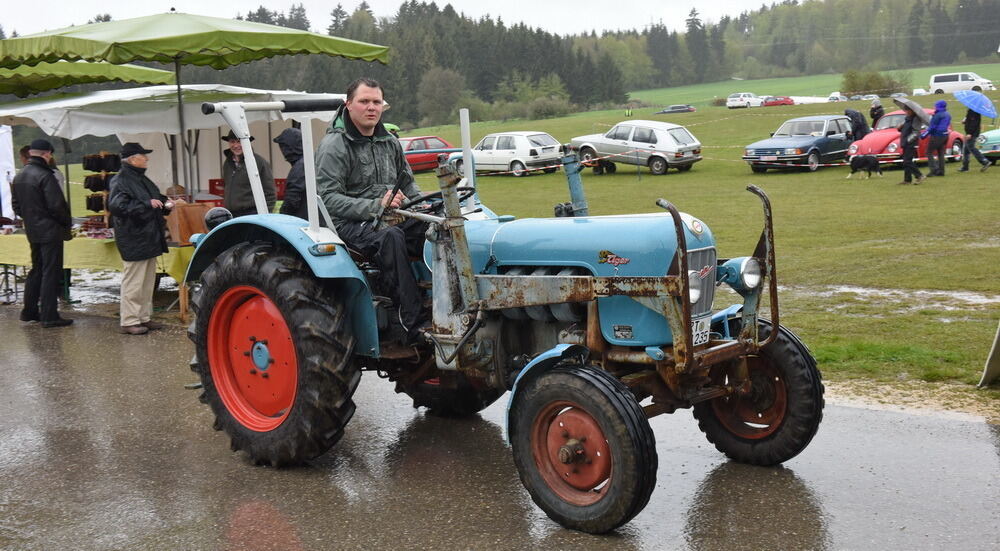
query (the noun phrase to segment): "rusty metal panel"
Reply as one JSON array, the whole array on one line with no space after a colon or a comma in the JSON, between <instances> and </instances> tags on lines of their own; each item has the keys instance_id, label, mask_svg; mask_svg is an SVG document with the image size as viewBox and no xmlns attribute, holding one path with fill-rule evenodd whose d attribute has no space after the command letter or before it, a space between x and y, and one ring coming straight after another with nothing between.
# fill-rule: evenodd
<instances>
[{"instance_id":1,"label":"rusty metal panel","mask_svg":"<svg viewBox=\"0 0 1000 551\"><path fill-rule=\"evenodd\" d=\"M679 278L671 276L657 277L601 277L579 276L499 275L475 275L479 295L483 301L483 307L488 310L529 306L591 301L597 298L618 295L640 297L663 297L680 294Z\"/></svg>"}]
</instances>

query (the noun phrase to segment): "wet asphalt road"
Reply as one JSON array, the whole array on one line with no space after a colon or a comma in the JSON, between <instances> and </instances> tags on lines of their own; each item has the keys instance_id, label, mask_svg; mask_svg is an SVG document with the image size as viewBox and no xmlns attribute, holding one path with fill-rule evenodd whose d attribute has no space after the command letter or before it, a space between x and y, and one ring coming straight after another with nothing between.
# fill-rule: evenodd
<instances>
[{"instance_id":1,"label":"wet asphalt road","mask_svg":"<svg viewBox=\"0 0 1000 551\"><path fill-rule=\"evenodd\" d=\"M196 380L186 365L193 350L180 327L140 337L118 335L116 319L80 316L71 328L49 329L17 322L17 308L0 306L0 549L228 549L767 549L1000 549L1000 427L970 420L829 406L817 437L803 453L780 468L759 468L730 463L705 441L687 410L654 419L660 466L652 501L639 516L611 536L593 536L561 529L534 506L520 484L503 436L506 397L472 420L439 419L412 408L407 397L393 393L391 384L366 373L355 398L359 408L339 446L308 467L283 470L251 466L244 456L230 452L226 436L213 430L210 412L184 384Z\"/></svg>"}]
</instances>

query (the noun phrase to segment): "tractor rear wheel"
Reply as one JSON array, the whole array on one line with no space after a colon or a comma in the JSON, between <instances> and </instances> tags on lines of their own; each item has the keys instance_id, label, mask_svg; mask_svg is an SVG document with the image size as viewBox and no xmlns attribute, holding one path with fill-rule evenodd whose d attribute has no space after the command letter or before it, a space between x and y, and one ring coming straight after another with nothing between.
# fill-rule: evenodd
<instances>
[{"instance_id":1,"label":"tractor rear wheel","mask_svg":"<svg viewBox=\"0 0 1000 551\"><path fill-rule=\"evenodd\" d=\"M192 303L198 318L188 332L196 347L196 363L191 367L200 375L204 391L201 398L215 413L215 428L229 434L232 450L244 450L256 463L279 466L301 463L325 453L339 440L356 407L351 398L360 380L360 371L353 362L354 336L350 333L344 304L334 289L319 282L300 259L268 242L240 243L220 254L201 276L201 285Z\"/></svg>"},{"instance_id":2,"label":"tractor rear wheel","mask_svg":"<svg viewBox=\"0 0 1000 551\"><path fill-rule=\"evenodd\" d=\"M749 375L752 390L746 395L735 394L695 404L693 412L700 429L719 451L737 462L766 466L778 464L793 458L807 446L815 434L822 419L824 389L816 362L804 345L787 329L778 325L777 339L761 351L757 357L748 359ZM726 369L716 369L712 376L714 384L726 384ZM759 336L763 340L774 328L768 321L760 320Z\"/></svg>"},{"instance_id":3,"label":"tractor rear wheel","mask_svg":"<svg viewBox=\"0 0 1000 551\"><path fill-rule=\"evenodd\" d=\"M521 480L535 503L552 519L565 527L595 534L608 532L629 521L646 506L656 482L657 458L654 436L641 407L628 389L607 372L590 366L567 366L555 368L529 379L514 397L510 417L510 436L514 459Z\"/></svg>"},{"instance_id":4,"label":"tractor rear wheel","mask_svg":"<svg viewBox=\"0 0 1000 551\"><path fill-rule=\"evenodd\" d=\"M454 381L447 381L440 378L428 379L401 390L413 399L413 408L426 407L431 414L446 417L467 417L475 414L492 404L502 395L504 391L487 386L479 380L471 380L462 373L452 375L458 379Z\"/></svg>"}]
</instances>

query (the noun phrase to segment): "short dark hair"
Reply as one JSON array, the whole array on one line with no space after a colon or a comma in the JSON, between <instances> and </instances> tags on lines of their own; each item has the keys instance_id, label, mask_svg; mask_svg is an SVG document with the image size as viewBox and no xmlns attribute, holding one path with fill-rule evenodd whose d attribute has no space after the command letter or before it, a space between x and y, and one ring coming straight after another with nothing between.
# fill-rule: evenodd
<instances>
[{"instance_id":1,"label":"short dark hair","mask_svg":"<svg viewBox=\"0 0 1000 551\"><path fill-rule=\"evenodd\" d=\"M379 82L369 77L361 77L350 83L346 91L347 101L352 100L358 87L362 85L372 88L382 89L383 95L386 93Z\"/></svg>"},{"instance_id":2,"label":"short dark hair","mask_svg":"<svg viewBox=\"0 0 1000 551\"><path fill-rule=\"evenodd\" d=\"M21 148L20 147L19 154L20 156L25 158L29 157L30 145L26 145Z\"/></svg>"}]
</instances>

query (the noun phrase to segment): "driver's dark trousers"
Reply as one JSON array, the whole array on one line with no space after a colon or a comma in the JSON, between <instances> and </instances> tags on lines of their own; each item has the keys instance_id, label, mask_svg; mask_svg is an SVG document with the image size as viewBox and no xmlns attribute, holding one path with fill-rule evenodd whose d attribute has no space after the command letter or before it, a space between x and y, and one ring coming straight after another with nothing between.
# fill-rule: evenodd
<instances>
[{"instance_id":1,"label":"driver's dark trousers","mask_svg":"<svg viewBox=\"0 0 1000 551\"><path fill-rule=\"evenodd\" d=\"M399 306L400 320L407 331L412 333L423 322L422 303L422 295L410 265L410 257L422 257L427 223L412 219L408 219L397 225L374 230L370 223L342 222L337 225L337 232L347 245L373 261L382 273L382 280L390 294L390 298Z\"/></svg>"}]
</instances>

